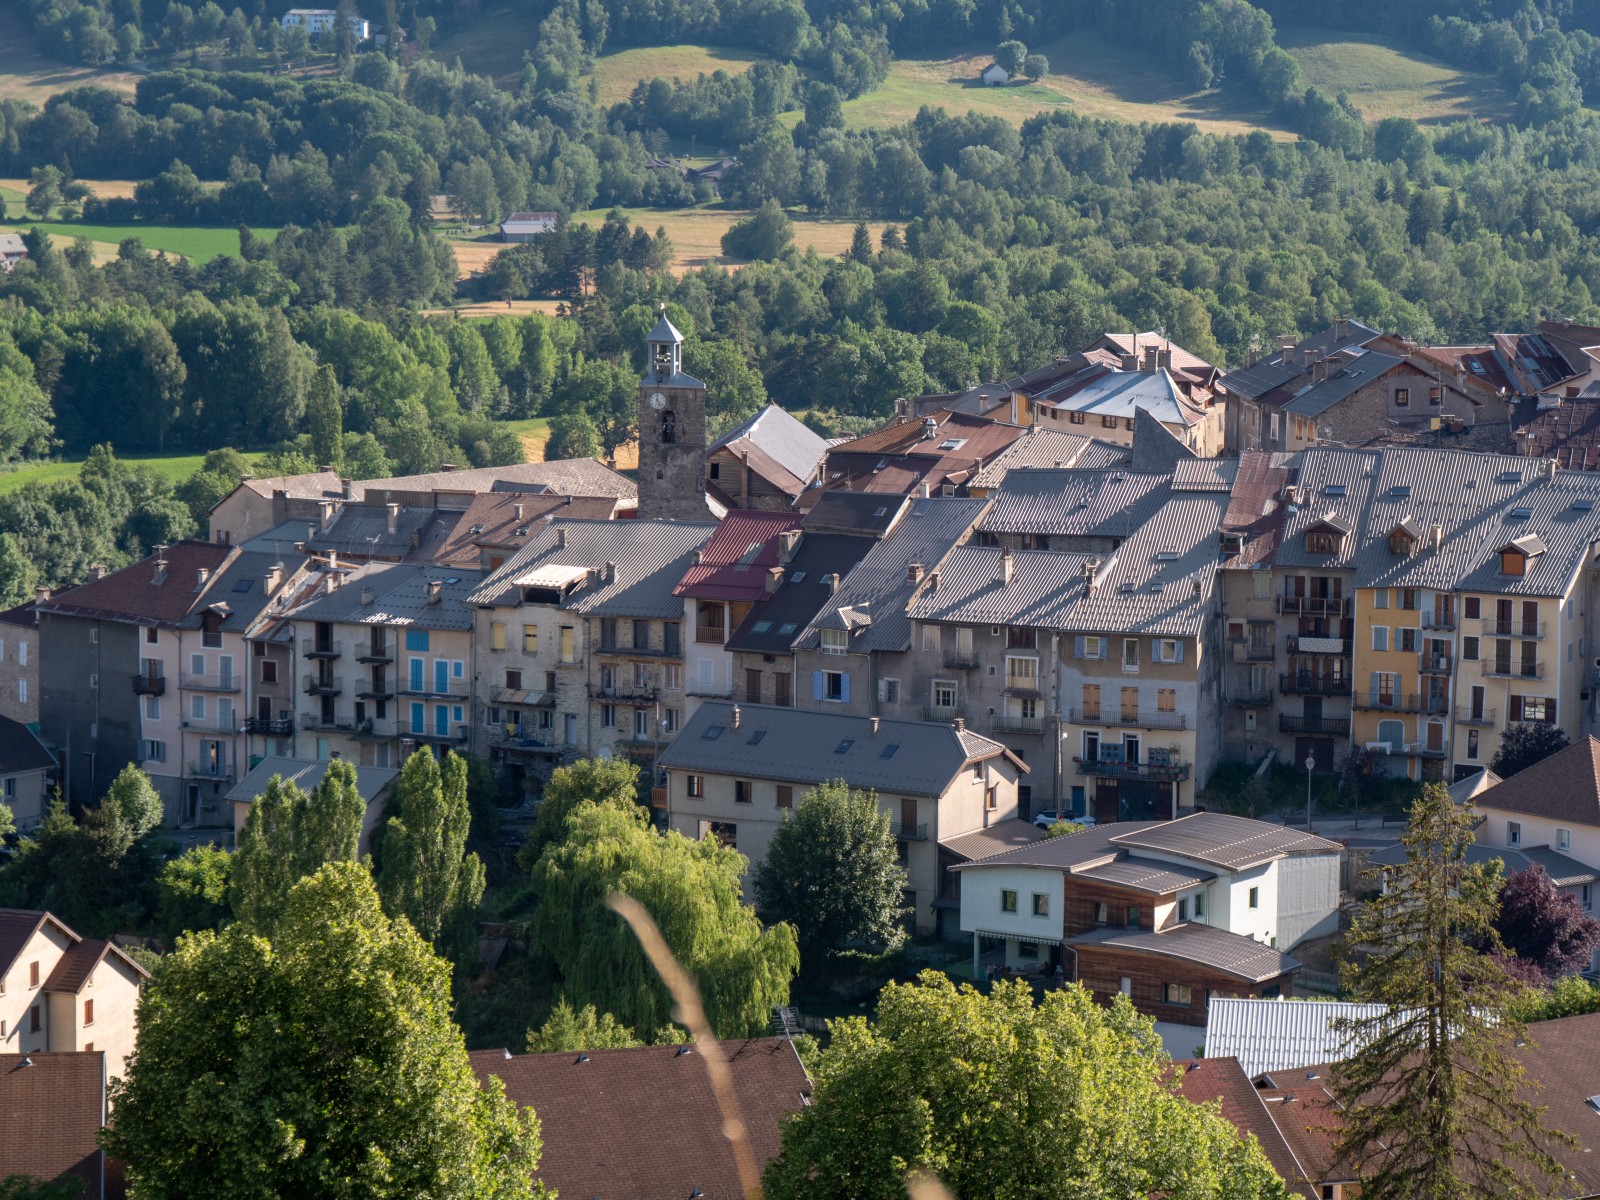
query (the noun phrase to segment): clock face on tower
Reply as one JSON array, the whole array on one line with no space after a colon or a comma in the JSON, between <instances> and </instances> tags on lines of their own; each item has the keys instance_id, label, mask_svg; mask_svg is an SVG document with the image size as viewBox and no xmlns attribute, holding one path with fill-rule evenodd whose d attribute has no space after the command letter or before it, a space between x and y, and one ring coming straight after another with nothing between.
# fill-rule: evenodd
<instances>
[{"instance_id":1,"label":"clock face on tower","mask_svg":"<svg viewBox=\"0 0 1600 1200\"><path fill-rule=\"evenodd\" d=\"M660 410L666 405L666 398L662 392L656 392L649 396L649 403L653 409Z\"/></svg>"}]
</instances>

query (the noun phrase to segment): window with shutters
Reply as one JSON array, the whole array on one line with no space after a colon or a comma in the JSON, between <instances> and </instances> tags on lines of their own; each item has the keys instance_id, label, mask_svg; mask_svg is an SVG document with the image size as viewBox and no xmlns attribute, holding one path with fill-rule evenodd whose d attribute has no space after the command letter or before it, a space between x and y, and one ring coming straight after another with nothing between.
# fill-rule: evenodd
<instances>
[{"instance_id":1,"label":"window with shutters","mask_svg":"<svg viewBox=\"0 0 1600 1200\"><path fill-rule=\"evenodd\" d=\"M1175 689L1158 689L1157 694L1158 703L1157 708L1160 713L1175 713Z\"/></svg>"},{"instance_id":2,"label":"window with shutters","mask_svg":"<svg viewBox=\"0 0 1600 1200\"><path fill-rule=\"evenodd\" d=\"M1129 673L1138 673L1140 664L1139 653L1139 638L1124 638L1122 646L1122 671Z\"/></svg>"},{"instance_id":3,"label":"window with shutters","mask_svg":"<svg viewBox=\"0 0 1600 1200\"><path fill-rule=\"evenodd\" d=\"M704 798L704 777L697 774L688 774L686 778L686 794L691 798Z\"/></svg>"},{"instance_id":4,"label":"window with shutters","mask_svg":"<svg viewBox=\"0 0 1600 1200\"><path fill-rule=\"evenodd\" d=\"M935 708L954 709L957 703L957 685L955 681L941 680L935 680L932 685L932 703Z\"/></svg>"},{"instance_id":5,"label":"window with shutters","mask_svg":"<svg viewBox=\"0 0 1600 1200\"><path fill-rule=\"evenodd\" d=\"M1090 721L1096 721L1100 719L1101 693L1100 685L1085 683L1082 686L1082 719Z\"/></svg>"},{"instance_id":6,"label":"window with shutters","mask_svg":"<svg viewBox=\"0 0 1600 1200\"><path fill-rule=\"evenodd\" d=\"M776 785L776 807L781 810L793 809L793 789L791 785Z\"/></svg>"},{"instance_id":7,"label":"window with shutters","mask_svg":"<svg viewBox=\"0 0 1600 1200\"><path fill-rule=\"evenodd\" d=\"M1079 657L1087 659L1101 659L1105 657L1105 639L1097 636L1085 636L1080 639Z\"/></svg>"},{"instance_id":8,"label":"window with shutters","mask_svg":"<svg viewBox=\"0 0 1600 1200\"><path fill-rule=\"evenodd\" d=\"M1464 617L1468 619L1479 619L1481 611L1481 601L1479 597L1466 597L1463 602Z\"/></svg>"},{"instance_id":9,"label":"window with shutters","mask_svg":"<svg viewBox=\"0 0 1600 1200\"><path fill-rule=\"evenodd\" d=\"M1372 647L1374 651L1387 651L1389 646L1389 626L1372 626Z\"/></svg>"},{"instance_id":10,"label":"window with shutters","mask_svg":"<svg viewBox=\"0 0 1600 1200\"><path fill-rule=\"evenodd\" d=\"M941 631L939 626L930 624L922 626L922 652L936 654L940 652L941 644Z\"/></svg>"},{"instance_id":11,"label":"window with shutters","mask_svg":"<svg viewBox=\"0 0 1600 1200\"><path fill-rule=\"evenodd\" d=\"M491 622L490 628L491 632L491 648L498 651L506 649L506 630L504 622Z\"/></svg>"},{"instance_id":12,"label":"window with shutters","mask_svg":"<svg viewBox=\"0 0 1600 1200\"><path fill-rule=\"evenodd\" d=\"M83 1003L83 1025L90 1026L94 1024L94 999L86 999Z\"/></svg>"},{"instance_id":13,"label":"window with shutters","mask_svg":"<svg viewBox=\"0 0 1600 1200\"><path fill-rule=\"evenodd\" d=\"M848 674L837 671L822 671L817 673L821 676L821 692L820 699L830 702L844 702L848 700Z\"/></svg>"}]
</instances>

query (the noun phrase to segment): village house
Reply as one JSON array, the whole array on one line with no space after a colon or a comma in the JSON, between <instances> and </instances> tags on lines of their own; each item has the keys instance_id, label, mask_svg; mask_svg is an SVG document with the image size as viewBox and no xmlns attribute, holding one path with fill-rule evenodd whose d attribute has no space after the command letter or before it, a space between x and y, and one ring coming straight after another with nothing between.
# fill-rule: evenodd
<instances>
[{"instance_id":1,"label":"village house","mask_svg":"<svg viewBox=\"0 0 1600 1200\"><path fill-rule=\"evenodd\" d=\"M1027 427L1027 435L1019 438L985 465L967 485L968 494L975 496L991 495L1002 486L1011 472L1042 468L1071 468L1101 470L1127 464L1131 458L1128 447L1034 424Z\"/></svg>"},{"instance_id":2,"label":"village house","mask_svg":"<svg viewBox=\"0 0 1600 1200\"><path fill-rule=\"evenodd\" d=\"M823 488L893 495L948 496L966 495L966 485L990 462L1026 432L1020 427L960 413L940 412L917 420L902 419L854 440L838 443L829 448L823 468ZM827 491L813 488L800 495L799 507L808 508Z\"/></svg>"},{"instance_id":3,"label":"village house","mask_svg":"<svg viewBox=\"0 0 1600 1200\"><path fill-rule=\"evenodd\" d=\"M15 265L28 257L27 247L22 236L15 233L5 232L0 234L0 270L8 272L14 269Z\"/></svg>"},{"instance_id":4,"label":"village house","mask_svg":"<svg viewBox=\"0 0 1600 1200\"><path fill-rule=\"evenodd\" d=\"M1155 343L1144 346L1142 360L1132 353L1121 355L1115 366L1088 355L1082 368L1029 394L1037 421L1051 428L1083 433L1103 441L1130 446L1135 442L1135 417L1140 410L1148 413L1197 455L1210 457L1221 452L1224 444L1224 407L1209 389L1187 386L1173 372L1173 351Z\"/></svg>"},{"instance_id":5,"label":"village house","mask_svg":"<svg viewBox=\"0 0 1600 1200\"><path fill-rule=\"evenodd\" d=\"M334 30L338 19L337 9L316 9L297 8L289 10L279 21L283 29L303 29L312 37L319 37ZM370 22L352 14L349 18L350 29L357 41L366 41L370 34Z\"/></svg>"},{"instance_id":6,"label":"village house","mask_svg":"<svg viewBox=\"0 0 1600 1200\"><path fill-rule=\"evenodd\" d=\"M39 720L39 640L38 617L31 602L0 612L0 715L37 729ZM48 591L43 591L40 598L48 598Z\"/></svg>"},{"instance_id":7,"label":"village house","mask_svg":"<svg viewBox=\"0 0 1600 1200\"><path fill-rule=\"evenodd\" d=\"M961 930L973 938L974 971L998 950L1011 970L1052 972L1059 965L1065 978L1081 982L1103 1000L1121 992L1141 1011L1161 1021L1204 1026L1211 995L1288 996L1299 963L1286 953L1303 941L1338 930L1340 845L1276 825L1215 813L1198 813L1170 822L1119 822L1029 844L953 867L960 876Z\"/></svg>"},{"instance_id":8,"label":"village house","mask_svg":"<svg viewBox=\"0 0 1600 1200\"><path fill-rule=\"evenodd\" d=\"M103 1055L107 1077L121 1077L125 1060L135 1046L137 996L149 973L113 943L100 939L84 939L48 912L0 908L0 1042L10 1054L99 1050Z\"/></svg>"},{"instance_id":9,"label":"village house","mask_svg":"<svg viewBox=\"0 0 1600 1200\"><path fill-rule=\"evenodd\" d=\"M470 594L479 656L475 673L491 759L505 765L516 788L534 787L563 757L623 755L647 762L675 733L684 718L684 602L673 591L717 527L710 524L652 520L612 521L562 521L547 525Z\"/></svg>"},{"instance_id":10,"label":"village house","mask_svg":"<svg viewBox=\"0 0 1600 1200\"><path fill-rule=\"evenodd\" d=\"M559 224L559 214L552 211L537 212L515 212L500 223L501 242L510 243L524 243L536 241L538 237L555 231Z\"/></svg>"},{"instance_id":11,"label":"village house","mask_svg":"<svg viewBox=\"0 0 1600 1200\"><path fill-rule=\"evenodd\" d=\"M88 1200L122 1200L125 1194L120 1163L108 1163L99 1141L109 1110L107 1087L107 1056L100 1051L0 1053L0 1110L8 1115L6 1136L0 1139L0 1178L9 1180L19 1177L42 1184L59 1183L66 1194Z\"/></svg>"},{"instance_id":12,"label":"village house","mask_svg":"<svg viewBox=\"0 0 1600 1200\"><path fill-rule=\"evenodd\" d=\"M665 776L665 819L669 827L692 838L714 837L748 857L752 868L764 860L773 834L806 791L829 780L842 779L852 788L876 792L881 809L889 815L908 876L906 900L918 933L937 930L944 847L960 836L1010 822L1016 817L1018 782L1029 769L1002 744L967 730L960 720L940 724L709 701L702 705L658 761Z\"/></svg>"},{"instance_id":13,"label":"village house","mask_svg":"<svg viewBox=\"0 0 1600 1200\"><path fill-rule=\"evenodd\" d=\"M28 726L8 717L0 716L0 801L9 809L16 828L26 834L36 828L45 814L57 767L56 759Z\"/></svg>"},{"instance_id":14,"label":"village house","mask_svg":"<svg viewBox=\"0 0 1600 1200\"><path fill-rule=\"evenodd\" d=\"M727 508L791 512L804 492L818 481L829 443L774 402L715 440L707 450L707 491Z\"/></svg>"}]
</instances>

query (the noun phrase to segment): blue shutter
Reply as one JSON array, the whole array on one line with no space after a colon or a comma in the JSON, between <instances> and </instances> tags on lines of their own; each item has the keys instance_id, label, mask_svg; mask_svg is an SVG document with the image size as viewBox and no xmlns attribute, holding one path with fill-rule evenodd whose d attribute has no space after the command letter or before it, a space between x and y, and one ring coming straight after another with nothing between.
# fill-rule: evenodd
<instances>
[{"instance_id":1,"label":"blue shutter","mask_svg":"<svg viewBox=\"0 0 1600 1200\"><path fill-rule=\"evenodd\" d=\"M410 690L414 692L421 692L424 688L424 661L420 658L411 658L409 662L409 676Z\"/></svg>"},{"instance_id":2,"label":"blue shutter","mask_svg":"<svg viewBox=\"0 0 1600 1200\"><path fill-rule=\"evenodd\" d=\"M1082 635L1075 636L1075 657L1082 659L1085 655L1085 644L1086 638Z\"/></svg>"},{"instance_id":3,"label":"blue shutter","mask_svg":"<svg viewBox=\"0 0 1600 1200\"><path fill-rule=\"evenodd\" d=\"M424 704L414 701L411 705L411 728L413 733L421 733L425 731Z\"/></svg>"},{"instance_id":4,"label":"blue shutter","mask_svg":"<svg viewBox=\"0 0 1600 1200\"><path fill-rule=\"evenodd\" d=\"M843 673L841 677L842 678L841 691L841 700L847 704L850 700L850 673Z\"/></svg>"},{"instance_id":5,"label":"blue shutter","mask_svg":"<svg viewBox=\"0 0 1600 1200\"><path fill-rule=\"evenodd\" d=\"M813 699L819 701L823 699L824 693L823 671L818 670L813 671Z\"/></svg>"},{"instance_id":6,"label":"blue shutter","mask_svg":"<svg viewBox=\"0 0 1600 1200\"><path fill-rule=\"evenodd\" d=\"M1181 664L1184 660L1184 644L1180 641L1176 641L1175 644L1176 655L1174 661Z\"/></svg>"},{"instance_id":7,"label":"blue shutter","mask_svg":"<svg viewBox=\"0 0 1600 1200\"><path fill-rule=\"evenodd\" d=\"M439 694L449 694L449 660L438 659L434 661L434 691Z\"/></svg>"},{"instance_id":8,"label":"blue shutter","mask_svg":"<svg viewBox=\"0 0 1600 1200\"><path fill-rule=\"evenodd\" d=\"M1099 640L1099 658L1103 660L1108 658L1110 641L1109 637L1105 636L1101 636Z\"/></svg>"},{"instance_id":9,"label":"blue shutter","mask_svg":"<svg viewBox=\"0 0 1600 1200\"><path fill-rule=\"evenodd\" d=\"M441 737L448 734L449 716L449 706L442 704L435 707L435 733Z\"/></svg>"}]
</instances>

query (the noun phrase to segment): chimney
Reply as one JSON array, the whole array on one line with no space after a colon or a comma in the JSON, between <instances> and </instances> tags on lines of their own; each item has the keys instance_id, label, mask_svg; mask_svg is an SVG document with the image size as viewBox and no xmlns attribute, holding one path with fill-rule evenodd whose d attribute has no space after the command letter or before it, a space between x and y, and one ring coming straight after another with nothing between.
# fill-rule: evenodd
<instances>
[{"instance_id":1,"label":"chimney","mask_svg":"<svg viewBox=\"0 0 1600 1200\"><path fill-rule=\"evenodd\" d=\"M1313 378L1314 382L1321 382L1326 380L1328 376L1328 362L1324 359L1320 359L1313 365Z\"/></svg>"},{"instance_id":2,"label":"chimney","mask_svg":"<svg viewBox=\"0 0 1600 1200\"><path fill-rule=\"evenodd\" d=\"M335 549L328 551L328 564L331 569L337 570L339 566L338 553Z\"/></svg>"},{"instance_id":3,"label":"chimney","mask_svg":"<svg viewBox=\"0 0 1600 1200\"><path fill-rule=\"evenodd\" d=\"M269 597L275 594L282 582L284 574L284 565L280 562L275 562L263 575L263 593Z\"/></svg>"},{"instance_id":4,"label":"chimney","mask_svg":"<svg viewBox=\"0 0 1600 1200\"><path fill-rule=\"evenodd\" d=\"M827 584L830 596L836 594L839 588L840 582L840 575L837 573L832 573L827 576Z\"/></svg>"},{"instance_id":5,"label":"chimney","mask_svg":"<svg viewBox=\"0 0 1600 1200\"><path fill-rule=\"evenodd\" d=\"M1138 364L1138 356L1134 353L1125 353L1120 356L1120 369L1124 371L1131 372L1137 370Z\"/></svg>"},{"instance_id":6,"label":"chimney","mask_svg":"<svg viewBox=\"0 0 1600 1200\"><path fill-rule=\"evenodd\" d=\"M908 565L907 574L907 582L914 584L919 583L923 577L924 573L924 568L922 563L918 562L913 562Z\"/></svg>"},{"instance_id":7,"label":"chimney","mask_svg":"<svg viewBox=\"0 0 1600 1200\"><path fill-rule=\"evenodd\" d=\"M1545 460L1543 467L1543 474L1546 481L1552 481L1556 476L1558 468L1558 464L1556 460L1552 458Z\"/></svg>"},{"instance_id":8,"label":"chimney","mask_svg":"<svg viewBox=\"0 0 1600 1200\"><path fill-rule=\"evenodd\" d=\"M104 578L106 571L104 564L93 563L86 568L86 582L96 582Z\"/></svg>"},{"instance_id":9,"label":"chimney","mask_svg":"<svg viewBox=\"0 0 1600 1200\"><path fill-rule=\"evenodd\" d=\"M287 491L283 489L274 489L271 496L272 508L272 521L274 525L280 524L288 519L288 510Z\"/></svg>"},{"instance_id":10,"label":"chimney","mask_svg":"<svg viewBox=\"0 0 1600 1200\"><path fill-rule=\"evenodd\" d=\"M1155 373L1159 359L1159 348L1155 346L1144 347L1142 372L1149 373Z\"/></svg>"},{"instance_id":11,"label":"chimney","mask_svg":"<svg viewBox=\"0 0 1600 1200\"><path fill-rule=\"evenodd\" d=\"M958 734L965 731L965 725L964 718L960 717L953 718L952 727Z\"/></svg>"},{"instance_id":12,"label":"chimney","mask_svg":"<svg viewBox=\"0 0 1600 1200\"><path fill-rule=\"evenodd\" d=\"M338 574L334 572L329 572L325 578L324 590L326 595L331 595L340 587L340 578Z\"/></svg>"},{"instance_id":13,"label":"chimney","mask_svg":"<svg viewBox=\"0 0 1600 1200\"><path fill-rule=\"evenodd\" d=\"M704 565L704 552L703 548L695 549L693 561L695 565Z\"/></svg>"},{"instance_id":14,"label":"chimney","mask_svg":"<svg viewBox=\"0 0 1600 1200\"><path fill-rule=\"evenodd\" d=\"M938 424L935 418L931 417L925 417L922 423L922 440L928 440L937 437Z\"/></svg>"},{"instance_id":15,"label":"chimney","mask_svg":"<svg viewBox=\"0 0 1600 1200\"><path fill-rule=\"evenodd\" d=\"M796 554L802 538L802 531L798 529L786 530L779 534L778 544L779 556L779 564L784 565L789 564Z\"/></svg>"},{"instance_id":16,"label":"chimney","mask_svg":"<svg viewBox=\"0 0 1600 1200\"><path fill-rule=\"evenodd\" d=\"M438 579L429 579L427 583L427 600L430 605L436 605L441 604L443 581Z\"/></svg>"},{"instance_id":17,"label":"chimney","mask_svg":"<svg viewBox=\"0 0 1600 1200\"><path fill-rule=\"evenodd\" d=\"M931 570L928 575L929 592L935 592L938 590L940 581L940 572L937 570Z\"/></svg>"},{"instance_id":18,"label":"chimney","mask_svg":"<svg viewBox=\"0 0 1600 1200\"><path fill-rule=\"evenodd\" d=\"M318 473L332 473L334 468L332 464L319 464L318 469Z\"/></svg>"},{"instance_id":19,"label":"chimney","mask_svg":"<svg viewBox=\"0 0 1600 1200\"><path fill-rule=\"evenodd\" d=\"M1350 317L1337 317L1333 323L1333 334L1335 340L1343 340L1347 335L1349 331Z\"/></svg>"},{"instance_id":20,"label":"chimney","mask_svg":"<svg viewBox=\"0 0 1600 1200\"><path fill-rule=\"evenodd\" d=\"M199 568L197 571L197 579L195 591L203 591L210 578L211 573L208 568Z\"/></svg>"},{"instance_id":21,"label":"chimney","mask_svg":"<svg viewBox=\"0 0 1600 1200\"><path fill-rule=\"evenodd\" d=\"M880 718L876 716L870 717L870 735L874 737L878 736L880 732Z\"/></svg>"},{"instance_id":22,"label":"chimney","mask_svg":"<svg viewBox=\"0 0 1600 1200\"><path fill-rule=\"evenodd\" d=\"M783 568L777 566L767 569L764 593L768 596L774 595L781 585L785 573Z\"/></svg>"},{"instance_id":23,"label":"chimney","mask_svg":"<svg viewBox=\"0 0 1600 1200\"><path fill-rule=\"evenodd\" d=\"M165 556L167 546L159 544L153 547L153 574L152 583L158 586L164 583L166 576L167 560Z\"/></svg>"},{"instance_id":24,"label":"chimney","mask_svg":"<svg viewBox=\"0 0 1600 1200\"><path fill-rule=\"evenodd\" d=\"M615 561L606 561L604 571L604 581L608 584L616 583L616 575L617 565Z\"/></svg>"},{"instance_id":25,"label":"chimney","mask_svg":"<svg viewBox=\"0 0 1600 1200\"><path fill-rule=\"evenodd\" d=\"M48 601L51 596L51 590L46 587L40 586L35 588L35 603L42 604Z\"/></svg>"},{"instance_id":26,"label":"chimney","mask_svg":"<svg viewBox=\"0 0 1600 1200\"><path fill-rule=\"evenodd\" d=\"M1157 358L1157 365L1159 369L1172 370L1173 356L1170 348L1166 348L1159 351Z\"/></svg>"},{"instance_id":27,"label":"chimney","mask_svg":"<svg viewBox=\"0 0 1600 1200\"><path fill-rule=\"evenodd\" d=\"M1013 573L1013 559L1011 550L1008 546L1002 552L1000 559L1000 573L999 582L1003 585L1010 584Z\"/></svg>"},{"instance_id":28,"label":"chimney","mask_svg":"<svg viewBox=\"0 0 1600 1200\"><path fill-rule=\"evenodd\" d=\"M353 499L353 484L351 478L341 478L340 481L342 498L347 501Z\"/></svg>"},{"instance_id":29,"label":"chimney","mask_svg":"<svg viewBox=\"0 0 1600 1200\"><path fill-rule=\"evenodd\" d=\"M1434 551L1437 551L1442 547L1443 527L1441 523L1436 522L1430 525L1429 534L1429 541Z\"/></svg>"},{"instance_id":30,"label":"chimney","mask_svg":"<svg viewBox=\"0 0 1600 1200\"><path fill-rule=\"evenodd\" d=\"M513 506L514 519L519 523L523 522L525 509L523 504L519 502ZM570 503L570 496L567 501Z\"/></svg>"},{"instance_id":31,"label":"chimney","mask_svg":"<svg viewBox=\"0 0 1600 1200\"><path fill-rule=\"evenodd\" d=\"M365 585L361 588L360 595L360 603L363 607L371 605L375 599L375 590L369 585Z\"/></svg>"},{"instance_id":32,"label":"chimney","mask_svg":"<svg viewBox=\"0 0 1600 1200\"><path fill-rule=\"evenodd\" d=\"M567 529L564 527L558 527L556 533L556 543L558 548L565 548L567 545Z\"/></svg>"},{"instance_id":33,"label":"chimney","mask_svg":"<svg viewBox=\"0 0 1600 1200\"><path fill-rule=\"evenodd\" d=\"M332 525L335 510L335 506L332 501L324 500L319 502L320 522L321 529L325 531Z\"/></svg>"},{"instance_id":34,"label":"chimney","mask_svg":"<svg viewBox=\"0 0 1600 1200\"><path fill-rule=\"evenodd\" d=\"M929 499L931 496L931 488L929 483L925 480L918 483L917 494L919 499Z\"/></svg>"},{"instance_id":35,"label":"chimney","mask_svg":"<svg viewBox=\"0 0 1600 1200\"><path fill-rule=\"evenodd\" d=\"M451 473L457 470L456 464L452 463L443 463L440 467L440 473Z\"/></svg>"},{"instance_id":36,"label":"chimney","mask_svg":"<svg viewBox=\"0 0 1600 1200\"><path fill-rule=\"evenodd\" d=\"M397 522L399 511L399 505L392 503L386 504L387 522L387 531L390 536L395 535L397 531Z\"/></svg>"},{"instance_id":37,"label":"chimney","mask_svg":"<svg viewBox=\"0 0 1600 1200\"><path fill-rule=\"evenodd\" d=\"M730 726L734 731L740 728L742 716L740 706L736 704L732 707L730 715Z\"/></svg>"},{"instance_id":38,"label":"chimney","mask_svg":"<svg viewBox=\"0 0 1600 1200\"><path fill-rule=\"evenodd\" d=\"M1192 594L1197 597L1202 594L1202 582L1199 577L1195 577L1192 581Z\"/></svg>"}]
</instances>

